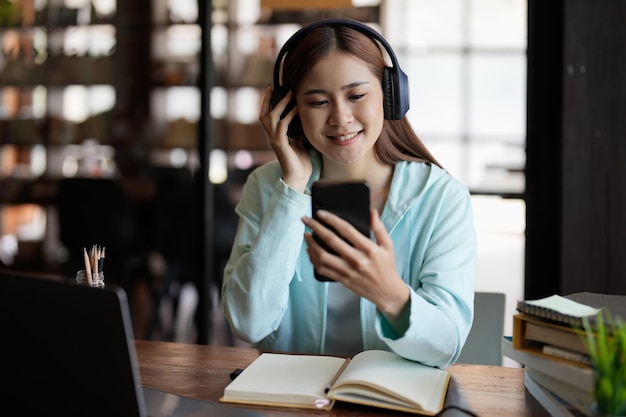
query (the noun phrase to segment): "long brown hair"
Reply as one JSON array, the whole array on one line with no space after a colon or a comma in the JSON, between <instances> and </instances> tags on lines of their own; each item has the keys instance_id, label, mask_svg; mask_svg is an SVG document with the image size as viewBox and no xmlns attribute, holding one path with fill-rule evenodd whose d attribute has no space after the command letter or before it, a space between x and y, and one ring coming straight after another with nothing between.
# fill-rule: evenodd
<instances>
[{"instance_id":1,"label":"long brown hair","mask_svg":"<svg viewBox=\"0 0 626 417\"><path fill-rule=\"evenodd\" d=\"M333 51L338 50L349 54L364 62L381 81L381 89L384 68L386 64L381 48L375 40L352 28L341 26L322 26L311 31L285 55L282 71L282 85L289 90L296 91L305 76L311 68ZM426 147L414 131L406 117L399 120L384 120L383 129L375 145L375 153L382 162L393 164L400 161L412 161L429 162L441 166Z\"/></svg>"}]
</instances>

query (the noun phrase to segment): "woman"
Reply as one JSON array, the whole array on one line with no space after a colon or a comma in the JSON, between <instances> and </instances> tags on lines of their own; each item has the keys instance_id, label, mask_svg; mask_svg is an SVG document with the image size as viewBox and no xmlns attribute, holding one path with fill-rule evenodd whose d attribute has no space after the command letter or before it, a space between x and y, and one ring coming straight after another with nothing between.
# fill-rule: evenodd
<instances>
[{"instance_id":1,"label":"woman","mask_svg":"<svg viewBox=\"0 0 626 417\"><path fill-rule=\"evenodd\" d=\"M387 102L385 59L379 44L385 40L362 24L334 20L308 25L291 38L282 66L282 87L286 94L272 105L272 89L266 91L259 117L278 160L261 166L249 175L236 210L240 218L237 234L225 271L222 289L223 312L236 336L262 350L331 354L350 356L364 349L389 349L406 358L432 366L447 367L458 358L472 323L476 240L468 190L439 166L403 116L385 119ZM374 239L368 239L346 222L331 213L320 213L320 218L348 240L350 244L311 217L310 187L317 179L367 180L371 190L371 227ZM313 232L338 254L327 253L311 236ZM288 125L302 122L297 137L288 138ZM336 282L322 283L314 279L314 268Z\"/></svg>"}]
</instances>

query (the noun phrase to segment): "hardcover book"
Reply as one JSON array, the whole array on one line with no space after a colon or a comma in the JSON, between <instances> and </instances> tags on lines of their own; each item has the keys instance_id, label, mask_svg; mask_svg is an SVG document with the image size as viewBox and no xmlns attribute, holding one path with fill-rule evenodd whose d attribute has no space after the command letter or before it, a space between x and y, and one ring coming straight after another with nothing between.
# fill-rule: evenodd
<instances>
[{"instance_id":1,"label":"hardcover book","mask_svg":"<svg viewBox=\"0 0 626 417\"><path fill-rule=\"evenodd\" d=\"M585 334L583 330L565 325L561 325L524 314L517 314L513 316L513 334L512 343L514 349L526 351L536 355L548 357L552 359L570 362L577 362L583 364L589 364L587 356L588 352L585 342ZM571 354L565 354L569 351ZM551 349L556 347L557 350Z\"/></svg>"},{"instance_id":2,"label":"hardcover book","mask_svg":"<svg viewBox=\"0 0 626 417\"><path fill-rule=\"evenodd\" d=\"M598 312L608 310L611 315L615 318L619 317L626 319L626 295L616 295L588 292L579 292L563 296L557 294L536 300L528 300L518 301L517 306L517 310L521 313L567 325L578 327L582 327L583 321L583 317L588 317L592 325Z\"/></svg>"},{"instance_id":3,"label":"hardcover book","mask_svg":"<svg viewBox=\"0 0 626 417\"><path fill-rule=\"evenodd\" d=\"M550 415L552 417L589 417L588 414L584 413L576 407L564 399L560 397L548 389L544 387L531 377L529 373L524 372L524 384L529 393L541 404Z\"/></svg>"},{"instance_id":4,"label":"hardcover book","mask_svg":"<svg viewBox=\"0 0 626 417\"><path fill-rule=\"evenodd\" d=\"M503 336L501 346L503 355L517 362L527 368L533 368L551 376L551 377L567 383L585 392L592 392L594 387L594 370L588 365L580 363L556 360L546 355L542 356L522 350L514 349L511 338Z\"/></svg>"},{"instance_id":5,"label":"hardcover book","mask_svg":"<svg viewBox=\"0 0 626 417\"><path fill-rule=\"evenodd\" d=\"M535 368L526 367L525 372L536 382L544 388L548 390L585 414L591 414L595 401L593 390L583 390L568 383L560 380Z\"/></svg>"},{"instance_id":6,"label":"hardcover book","mask_svg":"<svg viewBox=\"0 0 626 417\"><path fill-rule=\"evenodd\" d=\"M585 343L585 332L566 326L560 326L549 323L522 318L525 322L524 335L525 339L543 343L548 345L557 346L573 351L585 354L589 353L588 349Z\"/></svg>"},{"instance_id":7,"label":"hardcover book","mask_svg":"<svg viewBox=\"0 0 626 417\"><path fill-rule=\"evenodd\" d=\"M329 356L277 353L263 353L226 387L220 401L232 403L305 408L314 408L328 410L338 401L432 416L438 414L443 408L451 374L447 370L431 367L405 359L392 352L377 350L368 350L357 354L351 359Z\"/></svg>"}]
</instances>

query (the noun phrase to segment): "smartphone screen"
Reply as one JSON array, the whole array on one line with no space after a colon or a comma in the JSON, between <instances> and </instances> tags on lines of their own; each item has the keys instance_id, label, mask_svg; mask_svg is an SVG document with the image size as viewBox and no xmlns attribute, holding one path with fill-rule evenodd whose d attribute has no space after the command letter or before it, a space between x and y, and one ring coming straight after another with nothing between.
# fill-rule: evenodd
<instances>
[{"instance_id":1,"label":"smartphone screen","mask_svg":"<svg viewBox=\"0 0 626 417\"><path fill-rule=\"evenodd\" d=\"M312 210L313 218L321 222L317 215L317 211L322 209L333 213L350 223L366 237L370 238L370 196L369 185L364 181L349 181L319 180L312 184ZM336 253L322 241L313 234L313 236L319 244L331 253ZM328 277L323 276L315 271L315 277L320 281L331 281ZM333 227L327 226L332 230L334 231Z\"/></svg>"}]
</instances>

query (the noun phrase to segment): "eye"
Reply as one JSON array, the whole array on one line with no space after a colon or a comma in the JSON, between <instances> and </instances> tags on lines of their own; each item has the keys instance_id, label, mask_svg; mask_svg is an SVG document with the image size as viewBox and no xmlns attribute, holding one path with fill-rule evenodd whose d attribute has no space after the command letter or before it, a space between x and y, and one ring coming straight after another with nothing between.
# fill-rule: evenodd
<instances>
[{"instance_id":1,"label":"eye","mask_svg":"<svg viewBox=\"0 0 626 417\"><path fill-rule=\"evenodd\" d=\"M328 104L328 100L318 100L314 101L310 101L309 104L310 105L314 107L321 107Z\"/></svg>"},{"instance_id":2,"label":"eye","mask_svg":"<svg viewBox=\"0 0 626 417\"><path fill-rule=\"evenodd\" d=\"M358 93L356 94L351 94L349 97L349 99L353 101L357 101L361 99L366 96L366 93Z\"/></svg>"}]
</instances>

